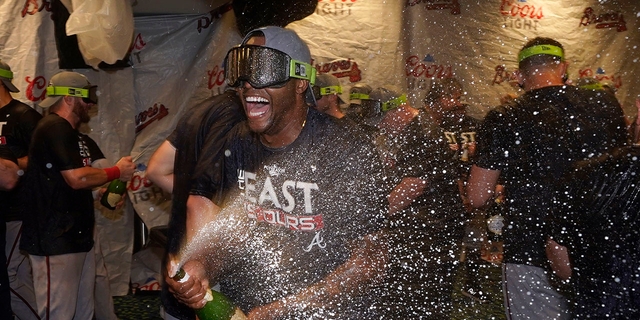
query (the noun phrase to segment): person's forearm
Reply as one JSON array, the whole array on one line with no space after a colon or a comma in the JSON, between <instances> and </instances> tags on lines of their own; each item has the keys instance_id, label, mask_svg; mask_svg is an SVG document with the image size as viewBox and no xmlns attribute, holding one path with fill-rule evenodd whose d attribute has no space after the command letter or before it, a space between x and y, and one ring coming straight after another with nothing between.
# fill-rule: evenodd
<instances>
[{"instance_id":1,"label":"person's forearm","mask_svg":"<svg viewBox=\"0 0 640 320\"><path fill-rule=\"evenodd\" d=\"M18 165L13 162L9 160L4 159L0 159L0 190L10 190L14 188L17 183L19 178L18 173L18 169L19 171Z\"/></svg>"},{"instance_id":2,"label":"person's forearm","mask_svg":"<svg viewBox=\"0 0 640 320\"><path fill-rule=\"evenodd\" d=\"M74 189L91 189L102 185L110 181L108 178L107 172L103 169L94 168L89 166L85 167L68 170L60 171L69 186Z\"/></svg>"},{"instance_id":3,"label":"person's forearm","mask_svg":"<svg viewBox=\"0 0 640 320\"><path fill-rule=\"evenodd\" d=\"M213 201L202 196L190 195L187 201L186 237L185 242L190 243L201 229L210 222L214 220L216 216L220 211L220 208Z\"/></svg>"},{"instance_id":4,"label":"person's forearm","mask_svg":"<svg viewBox=\"0 0 640 320\"><path fill-rule=\"evenodd\" d=\"M165 140L154 153L149 160L146 172L146 177L152 182L163 190L168 193L172 193L174 176L174 166L176 150L169 141Z\"/></svg>"},{"instance_id":5,"label":"person's forearm","mask_svg":"<svg viewBox=\"0 0 640 320\"><path fill-rule=\"evenodd\" d=\"M406 208L418 197L423 193L427 183L426 181L419 178L409 177L405 177L391 192L388 196L389 208L389 214L392 215Z\"/></svg>"},{"instance_id":6,"label":"person's forearm","mask_svg":"<svg viewBox=\"0 0 640 320\"><path fill-rule=\"evenodd\" d=\"M480 208L486 205L489 200L493 198L498 179L500 175L500 170L494 170L486 169L473 165L470 172L467 184L467 196L473 208Z\"/></svg>"},{"instance_id":7,"label":"person's forearm","mask_svg":"<svg viewBox=\"0 0 640 320\"><path fill-rule=\"evenodd\" d=\"M25 170L27 169L28 161L28 156L23 156L25 157L18 158L18 165L20 169Z\"/></svg>"}]
</instances>

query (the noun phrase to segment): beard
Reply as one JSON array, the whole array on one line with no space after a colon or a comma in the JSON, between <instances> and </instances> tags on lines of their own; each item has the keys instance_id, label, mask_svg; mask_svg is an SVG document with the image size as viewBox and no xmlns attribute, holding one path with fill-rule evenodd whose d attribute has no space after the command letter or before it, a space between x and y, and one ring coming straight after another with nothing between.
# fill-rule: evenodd
<instances>
[{"instance_id":1,"label":"beard","mask_svg":"<svg viewBox=\"0 0 640 320\"><path fill-rule=\"evenodd\" d=\"M79 119L80 123L87 123L90 121L90 117L88 111L88 106L84 105L80 98L73 101L75 102L74 103L73 108L73 112Z\"/></svg>"}]
</instances>

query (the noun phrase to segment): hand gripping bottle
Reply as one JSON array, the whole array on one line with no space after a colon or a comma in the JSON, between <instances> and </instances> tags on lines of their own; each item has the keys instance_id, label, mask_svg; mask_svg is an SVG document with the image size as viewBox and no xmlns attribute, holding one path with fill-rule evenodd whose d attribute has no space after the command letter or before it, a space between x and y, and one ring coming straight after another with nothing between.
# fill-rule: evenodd
<instances>
[{"instance_id":1,"label":"hand gripping bottle","mask_svg":"<svg viewBox=\"0 0 640 320\"><path fill-rule=\"evenodd\" d=\"M203 308L195 310L195 312L199 320L245 320L247 319L243 312L230 301L226 296L219 292L214 290L208 289L205 299L208 301ZM182 282L187 280L189 276L181 267L173 278L175 281Z\"/></svg>"},{"instance_id":2,"label":"hand gripping bottle","mask_svg":"<svg viewBox=\"0 0 640 320\"><path fill-rule=\"evenodd\" d=\"M117 204L121 199L123 195L126 191L126 183L118 179L113 179L110 183L107 188L100 201L102 205L111 210L115 210Z\"/></svg>"}]
</instances>

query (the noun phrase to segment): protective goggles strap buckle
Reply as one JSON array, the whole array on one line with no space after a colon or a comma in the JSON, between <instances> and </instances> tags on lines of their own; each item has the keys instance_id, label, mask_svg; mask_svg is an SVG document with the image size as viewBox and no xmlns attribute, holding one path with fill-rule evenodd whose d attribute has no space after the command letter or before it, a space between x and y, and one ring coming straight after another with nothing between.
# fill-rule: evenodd
<instances>
[{"instance_id":1,"label":"protective goggles strap buckle","mask_svg":"<svg viewBox=\"0 0 640 320\"><path fill-rule=\"evenodd\" d=\"M384 112L396 108L404 103L406 103L407 99L406 94L403 94L403 95L399 97L386 102L381 104L381 110Z\"/></svg>"},{"instance_id":2,"label":"protective goggles strap buckle","mask_svg":"<svg viewBox=\"0 0 640 320\"><path fill-rule=\"evenodd\" d=\"M350 96L350 100L364 100L369 99L369 95L364 93L351 93Z\"/></svg>"},{"instance_id":3,"label":"protective goggles strap buckle","mask_svg":"<svg viewBox=\"0 0 640 320\"><path fill-rule=\"evenodd\" d=\"M290 61L289 76L295 78L302 79L310 81L310 85L314 85L316 77L317 70L310 65L310 64L295 60L291 59Z\"/></svg>"},{"instance_id":4,"label":"protective goggles strap buckle","mask_svg":"<svg viewBox=\"0 0 640 320\"><path fill-rule=\"evenodd\" d=\"M326 87L321 87L320 90L320 95L340 94L342 93L342 88L339 86L330 86Z\"/></svg>"}]
</instances>

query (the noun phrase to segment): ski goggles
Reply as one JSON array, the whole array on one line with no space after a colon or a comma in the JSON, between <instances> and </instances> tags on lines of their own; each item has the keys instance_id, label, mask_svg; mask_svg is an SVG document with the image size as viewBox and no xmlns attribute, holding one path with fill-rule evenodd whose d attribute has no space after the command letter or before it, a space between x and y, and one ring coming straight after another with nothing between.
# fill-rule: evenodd
<instances>
[{"instance_id":1,"label":"ski goggles","mask_svg":"<svg viewBox=\"0 0 640 320\"><path fill-rule=\"evenodd\" d=\"M89 86L82 88L69 87L53 86L47 86L46 92L48 96L68 96L81 97L84 102L88 104L91 103L96 104L98 103L97 90L97 86Z\"/></svg>"},{"instance_id":2,"label":"ski goggles","mask_svg":"<svg viewBox=\"0 0 640 320\"><path fill-rule=\"evenodd\" d=\"M388 101L383 103L377 100L363 99L361 105L363 112L364 117L372 117L380 114L387 111L394 109L407 102L406 94L404 94L399 97Z\"/></svg>"},{"instance_id":3,"label":"ski goggles","mask_svg":"<svg viewBox=\"0 0 640 320\"><path fill-rule=\"evenodd\" d=\"M228 85L232 87L238 87L245 81L249 83L252 87L258 89L268 87L281 87L291 78L295 78L309 80L311 85L315 84L316 69L309 64L292 59L286 54L278 50L262 46L246 45L233 48L228 52L224 62L225 75Z\"/></svg>"},{"instance_id":4,"label":"ski goggles","mask_svg":"<svg viewBox=\"0 0 640 320\"><path fill-rule=\"evenodd\" d=\"M333 86L323 87L313 86L313 92L314 96L319 98L319 97L327 95L336 94L341 94L342 90L341 86Z\"/></svg>"},{"instance_id":5,"label":"ski goggles","mask_svg":"<svg viewBox=\"0 0 640 320\"><path fill-rule=\"evenodd\" d=\"M558 57L562 60L564 60L564 54L563 49L557 46L551 45L536 45L525 49L521 51L518 56L518 62L522 62L525 59L532 56L541 54L550 55Z\"/></svg>"}]
</instances>

